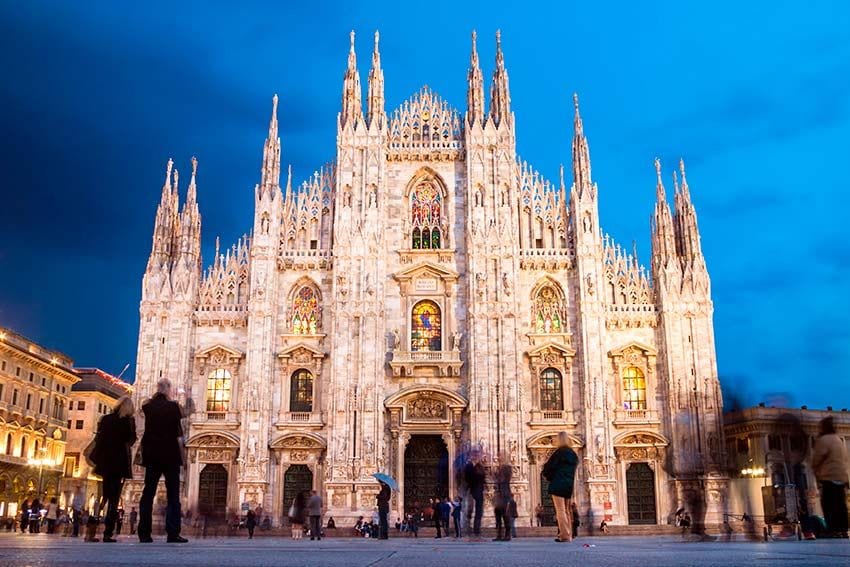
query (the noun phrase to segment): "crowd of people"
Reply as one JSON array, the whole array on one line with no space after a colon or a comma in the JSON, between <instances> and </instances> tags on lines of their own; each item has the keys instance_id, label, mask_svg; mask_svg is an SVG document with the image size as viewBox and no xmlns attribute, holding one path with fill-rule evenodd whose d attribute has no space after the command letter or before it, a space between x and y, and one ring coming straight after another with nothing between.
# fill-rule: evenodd
<instances>
[{"instance_id":1,"label":"crowd of people","mask_svg":"<svg viewBox=\"0 0 850 567\"><path fill-rule=\"evenodd\" d=\"M86 541L116 542L124 523L125 513L120 504L124 480L132 478L134 463L145 468L144 487L137 512L134 506L126 516L129 521L129 532L143 543L152 542L153 501L160 478L165 477L167 503L164 512L167 543L187 543L181 535L183 519L179 495L179 481L183 458L181 421L194 410L190 399L184 407L171 399L171 381L162 378L157 384L156 393L140 408L146 423L140 446L134 456L133 448L136 443L135 409L129 397L121 398L112 412L102 417L94 441L84 452L95 473L102 478L102 496L92 510L85 507L79 487L64 510L54 497L44 504L38 498L24 501L19 507L18 517L6 519L6 529L36 534L42 531L76 537L83 533ZM435 497L422 505L414 503L403 517L395 518L396 533L418 537L421 526L434 526L437 538L447 537L481 539L485 485L492 485L496 535L493 541L509 541L516 536L517 503L512 492L512 466L503 461L490 467L492 478L488 479L484 455L472 450L459 468L460 495ZM848 458L843 441L836 433L831 417L821 421L820 434L813 448L812 466L819 484L825 526L822 537L848 538L848 515L846 501ZM579 529L579 514L573 495L578 457L570 445L567 433L558 435L558 445L541 470L554 506L558 530L557 542L571 542ZM324 529L336 530L333 517L322 527L323 500L316 490L296 494L287 513L292 539L322 540ZM351 535L375 539L388 539L390 503L395 482L385 475L376 474L379 485L374 512L369 519L359 516ZM271 529L271 519L258 508L234 519L234 526L246 529L249 538L253 538L256 528ZM700 523L683 508L675 514L675 524L685 530ZM210 515L198 515L195 522L206 536ZM543 507L538 505L534 512L538 527L543 523ZM608 534L608 525L604 520L598 528ZM98 540L97 531L102 521L102 539Z\"/></svg>"}]
</instances>

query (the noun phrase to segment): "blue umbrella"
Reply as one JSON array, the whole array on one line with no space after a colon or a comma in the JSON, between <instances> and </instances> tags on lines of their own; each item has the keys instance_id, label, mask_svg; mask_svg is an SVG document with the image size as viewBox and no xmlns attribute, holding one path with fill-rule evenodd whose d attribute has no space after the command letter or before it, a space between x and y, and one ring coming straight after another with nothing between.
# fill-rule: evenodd
<instances>
[{"instance_id":1,"label":"blue umbrella","mask_svg":"<svg viewBox=\"0 0 850 567\"><path fill-rule=\"evenodd\" d=\"M393 490L398 490L398 484L395 479L386 474L382 473L373 473L372 476L376 478L378 481L382 482L387 485Z\"/></svg>"}]
</instances>

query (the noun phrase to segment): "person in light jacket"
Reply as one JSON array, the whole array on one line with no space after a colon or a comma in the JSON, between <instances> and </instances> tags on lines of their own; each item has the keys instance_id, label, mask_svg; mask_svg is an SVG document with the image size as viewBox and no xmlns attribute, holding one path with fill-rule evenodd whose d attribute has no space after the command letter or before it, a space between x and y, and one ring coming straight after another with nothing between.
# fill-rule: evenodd
<instances>
[{"instance_id":1,"label":"person in light jacket","mask_svg":"<svg viewBox=\"0 0 850 567\"><path fill-rule=\"evenodd\" d=\"M812 456L812 465L816 478L820 485L821 504L827 528L826 537L839 538L848 538L848 511L846 503L846 491L848 480L848 458L846 448L843 441L836 433L832 416L823 419L820 423L820 434L815 443Z\"/></svg>"},{"instance_id":2,"label":"person in light jacket","mask_svg":"<svg viewBox=\"0 0 850 567\"><path fill-rule=\"evenodd\" d=\"M570 542L573 538L572 532L571 507L576 469L578 464L578 458L575 452L569 447L569 438L565 432L561 432L558 437L559 447L550 457L543 468L542 474L549 482L549 492L552 496L559 530L559 534L555 541L562 542Z\"/></svg>"},{"instance_id":3,"label":"person in light jacket","mask_svg":"<svg viewBox=\"0 0 850 567\"><path fill-rule=\"evenodd\" d=\"M313 540L317 539L321 541L321 517L323 504L322 499L314 489L307 503L307 511L310 521L310 539Z\"/></svg>"}]
</instances>

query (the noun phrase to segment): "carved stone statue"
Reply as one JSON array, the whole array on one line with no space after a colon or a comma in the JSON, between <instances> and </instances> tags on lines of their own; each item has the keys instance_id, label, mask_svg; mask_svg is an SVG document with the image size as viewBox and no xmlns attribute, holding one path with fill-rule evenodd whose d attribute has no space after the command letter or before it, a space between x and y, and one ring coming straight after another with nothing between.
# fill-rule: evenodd
<instances>
[{"instance_id":1,"label":"carved stone statue","mask_svg":"<svg viewBox=\"0 0 850 567\"><path fill-rule=\"evenodd\" d=\"M445 417L445 403L436 399L425 397L419 397L408 402L407 409L407 417L412 418L432 419Z\"/></svg>"},{"instance_id":2,"label":"carved stone statue","mask_svg":"<svg viewBox=\"0 0 850 567\"><path fill-rule=\"evenodd\" d=\"M248 440L248 451L249 455L252 459L256 459L257 455L257 446L258 442L256 436L253 434L251 434Z\"/></svg>"},{"instance_id":3,"label":"carved stone statue","mask_svg":"<svg viewBox=\"0 0 850 567\"><path fill-rule=\"evenodd\" d=\"M504 292L506 296L510 296L512 292L512 285L508 276L507 272L503 272L502 277L502 281Z\"/></svg>"},{"instance_id":4,"label":"carved stone statue","mask_svg":"<svg viewBox=\"0 0 850 567\"><path fill-rule=\"evenodd\" d=\"M452 350L459 351L461 346L462 334L460 331L455 331L452 335Z\"/></svg>"},{"instance_id":5,"label":"carved stone statue","mask_svg":"<svg viewBox=\"0 0 850 567\"><path fill-rule=\"evenodd\" d=\"M398 350L401 345L401 339L400 334L398 328L392 330L392 346L393 350Z\"/></svg>"}]
</instances>

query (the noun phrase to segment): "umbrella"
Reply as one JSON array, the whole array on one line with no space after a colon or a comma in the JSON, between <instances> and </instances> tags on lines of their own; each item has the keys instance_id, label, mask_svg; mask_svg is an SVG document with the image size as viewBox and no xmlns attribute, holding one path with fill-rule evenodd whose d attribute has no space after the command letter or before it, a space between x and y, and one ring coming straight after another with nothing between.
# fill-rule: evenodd
<instances>
[{"instance_id":1,"label":"umbrella","mask_svg":"<svg viewBox=\"0 0 850 567\"><path fill-rule=\"evenodd\" d=\"M383 483L388 485L392 490L398 490L398 484L395 479L386 474L382 473L374 473L371 475L379 481Z\"/></svg>"}]
</instances>

